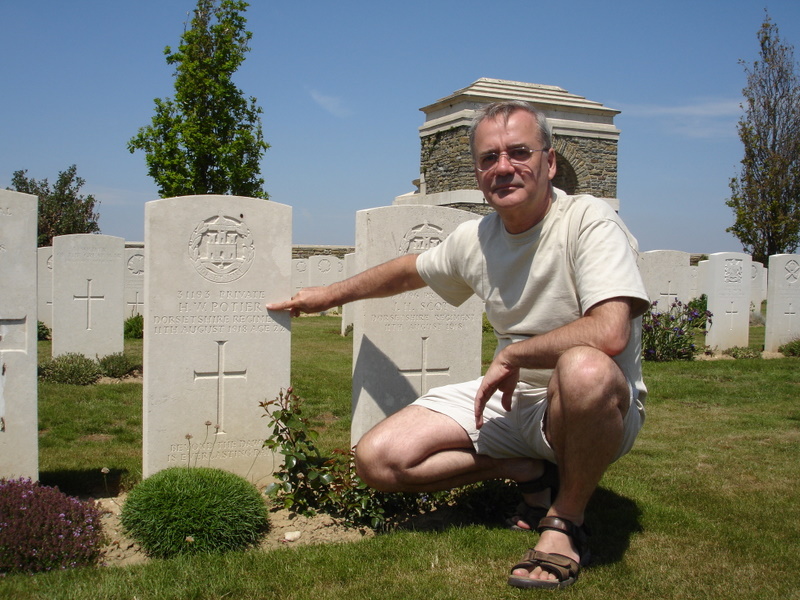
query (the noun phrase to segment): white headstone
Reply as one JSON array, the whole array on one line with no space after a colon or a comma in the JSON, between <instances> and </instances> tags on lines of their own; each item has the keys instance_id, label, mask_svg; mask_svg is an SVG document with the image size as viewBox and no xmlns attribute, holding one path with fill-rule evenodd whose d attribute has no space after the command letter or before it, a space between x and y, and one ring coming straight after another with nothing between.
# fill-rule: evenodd
<instances>
[{"instance_id":1,"label":"white headstone","mask_svg":"<svg viewBox=\"0 0 800 600\"><path fill-rule=\"evenodd\" d=\"M309 266L308 259L300 258L296 259L292 259L292 292L293 294L302 289L309 286Z\"/></svg>"},{"instance_id":2,"label":"white headstone","mask_svg":"<svg viewBox=\"0 0 800 600\"><path fill-rule=\"evenodd\" d=\"M355 308L355 303L347 303L342 308L341 331L342 336L346 335L348 331L348 328L352 329L353 323L353 315ZM349 278L355 274L355 263L356 261L354 253L349 253L344 256L344 278Z\"/></svg>"},{"instance_id":3,"label":"white headstone","mask_svg":"<svg viewBox=\"0 0 800 600\"><path fill-rule=\"evenodd\" d=\"M308 286L312 287L321 286L326 286L340 281L345 278L344 271L344 261L335 256L323 255L314 255L309 257L308 262Z\"/></svg>"},{"instance_id":4,"label":"white headstone","mask_svg":"<svg viewBox=\"0 0 800 600\"><path fill-rule=\"evenodd\" d=\"M209 466L234 472L257 484L265 483L275 466L275 456L261 445L270 433L260 402L273 399L290 385L290 319L289 312L269 313L264 304L287 299L291 289L291 207L265 200L231 196L208 195L163 199L145 204L145 328L144 347L143 476L174 466Z\"/></svg>"},{"instance_id":5,"label":"white headstone","mask_svg":"<svg viewBox=\"0 0 800 600\"><path fill-rule=\"evenodd\" d=\"M760 315L762 302L767 299L767 270L762 263L752 261L751 266L751 311Z\"/></svg>"},{"instance_id":6,"label":"white headstone","mask_svg":"<svg viewBox=\"0 0 800 600\"><path fill-rule=\"evenodd\" d=\"M765 338L765 350L771 352L777 351L779 347L788 342L800 337L800 254L782 254L770 256L768 265L769 269L768 284L767 311Z\"/></svg>"},{"instance_id":7,"label":"white headstone","mask_svg":"<svg viewBox=\"0 0 800 600\"><path fill-rule=\"evenodd\" d=\"M0 477L38 479L37 357L37 210L38 200L36 196L0 189L0 384Z\"/></svg>"},{"instance_id":8,"label":"white headstone","mask_svg":"<svg viewBox=\"0 0 800 600\"><path fill-rule=\"evenodd\" d=\"M724 252L711 254L706 265L705 278L706 293L708 294L708 309L712 314L712 324L709 328L706 338L706 345L719 351L734 347L748 346L749 334L751 257L742 253Z\"/></svg>"},{"instance_id":9,"label":"white headstone","mask_svg":"<svg viewBox=\"0 0 800 600\"><path fill-rule=\"evenodd\" d=\"M53 255L52 246L38 248L37 253L38 261L37 281L38 305L38 320L44 323L47 327L52 328L52 313Z\"/></svg>"},{"instance_id":10,"label":"white headstone","mask_svg":"<svg viewBox=\"0 0 800 600\"><path fill-rule=\"evenodd\" d=\"M476 296L458 307L452 307L427 287L387 298L365 300L357 303L354 318L353 417L351 431L351 444L355 445L362 435L381 420L407 405L430 388L477 378L480 374L482 313L484 307ZM356 218L356 268L357 272L409 253L419 253L440 243L463 221L480 218L473 213L445 207L427 206L392 206L358 211Z\"/></svg>"},{"instance_id":11,"label":"white headstone","mask_svg":"<svg viewBox=\"0 0 800 600\"><path fill-rule=\"evenodd\" d=\"M640 271L649 297L652 302L658 301L657 310L666 312L677 299L686 304L692 298L691 283L690 253L668 250L658 250L641 253L639 263Z\"/></svg>"},{"instance_id":12,"label":"white headstone","mask_svg":"<svg viewBox=\"0 0 800 600\"><path fill-rule=\"evenodd\" d=\"M124 238L92 234L74 234L55 237L53 241L53 314L52 353L53 357L68 353L78 353L92 358L123 352L124 308L123 296L124 286Z\"/></svg>"},{"instance_id":13,"label":"white headstone","mask_svg":"<svg viewBox=\"0 0 800 600\"><path fill-rule=\"evenodd\" d=\"M144 279L145 251L143 243L126 243L125 252L124 290L125 302L125 319L138 315L144 315Z\"/></svg>"}]
</instances>

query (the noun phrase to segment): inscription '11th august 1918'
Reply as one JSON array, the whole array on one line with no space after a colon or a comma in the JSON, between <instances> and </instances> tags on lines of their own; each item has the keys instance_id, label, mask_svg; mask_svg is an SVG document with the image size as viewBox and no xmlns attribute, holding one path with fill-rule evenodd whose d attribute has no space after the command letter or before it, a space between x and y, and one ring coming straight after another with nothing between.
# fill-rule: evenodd
<instances>
[{"instance_id":1,"label":"inscription '11th august 1918'","mask_svg":"<svg viewBox=\"0 0 800 600\"><path fill-rule=\"evenodd\" d=\"M153 334L157 335L194 334L257 333L281 332L286 328L272 320L265 307L267 293L263 290L197 290L193 291L178 291L174 311L169 314L157 314L152 317Z\"/></svg>"}]
</instances>

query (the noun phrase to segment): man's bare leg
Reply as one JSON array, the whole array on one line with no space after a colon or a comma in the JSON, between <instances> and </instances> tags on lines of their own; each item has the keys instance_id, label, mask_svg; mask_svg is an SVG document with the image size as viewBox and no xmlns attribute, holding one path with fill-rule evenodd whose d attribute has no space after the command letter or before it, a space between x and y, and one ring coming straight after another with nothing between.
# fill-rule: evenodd
<instances>
[{"instance_id":1,"label":"man's bare leg","mask_svg":"<svg viewBox=\"0 0 800 600\"><path fill-rule=\"evenodd\" d=\"M618 366L604 353L588 347L576 347L565 353L559 360L548 387L548 409L545 427L548 440L555 452L559 471L559 492L547 515L568 519L578 526L583 524L586 506L604 473L616 456L623 438L623 419L628 409L629 399L628 384ZM544 531L534 549L544 552L561 554L580 561L577 550L569 537L559 532ZM553 575L542 571L538 567L529 573L531 578L556 579ZM519 568L513 574L524 577L528 571Z\"/></svg>"},{"instance_id":2,"label":"man's bare leg","mask_svg":"<svg viewBox=\"0 0 800 600\"><path fill-rule=\"evenodd\" d=\"M525 481L539 477L544 470L541 461L528 458L497 459L476 453L469 435L454 419L420 406L409 406L384 420L364 435L356 446L356 466L359 476L369 485L381 491L425 492L445 490L475 482L499 478Z\"/></svg>"}]
</instances>

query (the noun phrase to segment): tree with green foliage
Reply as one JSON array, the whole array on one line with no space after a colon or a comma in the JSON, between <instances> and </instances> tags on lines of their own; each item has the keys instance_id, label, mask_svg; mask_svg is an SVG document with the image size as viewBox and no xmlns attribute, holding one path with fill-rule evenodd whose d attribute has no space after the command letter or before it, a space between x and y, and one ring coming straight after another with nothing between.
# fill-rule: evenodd
<instances>
[{"instance_id":1,"label":"tree with green foliage","mask_svg":"<svg viewBox=\"0 0 800 600\"><path fill-rule=\"evenodd\" d=\"M38 237L37 242L39 247L52 245L53 236L86 233L96 233L100 231L98 223L99 213L95 212L95 206L98 202L93 195L81 195L79 191L86 181L77 175L76 165L71 165L68 169L59 173L55 184L51 187L47 179L38 180L27 177L27 170L18 170L13 173L11 190L38 196Z\"/></svg>"},{"instance_id":2,"label":"tree with green foliage","mask_svg":"<svg viewBox=\"0 0 800 600\"><path fill-rule=\"evenodd\" d=\"M128 143L128 151L144 150L149 173L155 181L162 197L201 194L228 194L267 198L260 172L259 160L269 146L263 139L260 116L262 112L254 97L246 98L231 78L244 59L252 33L245 30L246 19L242 15L249 3L236 0L198 0L190 28L185 30L176 52L167 46L164 51L168 65L175 65L174 99L155 99L155 114L150 125L142 128Z\"/></svg>"},{"instance_id":3,"label":"tree with green foliage","mask_svg":"<svg viewBox=\"0 0 800 600\"><path fill-rule=\"evenodd\" d=\"M793 252L800 242L800 89L792 47L781 42L778 29L767 14L758 34L760 49L759 59L749 69L742 60L747 77L747 86L743 89L745 113L739 121L738 132L744 146L741 173L730 181L731 196L726 204L734 210L735 224L727 229L741 241L745 252L752 254L754 260L765 263L772 254Z\"/></svg>"}]
</instances>

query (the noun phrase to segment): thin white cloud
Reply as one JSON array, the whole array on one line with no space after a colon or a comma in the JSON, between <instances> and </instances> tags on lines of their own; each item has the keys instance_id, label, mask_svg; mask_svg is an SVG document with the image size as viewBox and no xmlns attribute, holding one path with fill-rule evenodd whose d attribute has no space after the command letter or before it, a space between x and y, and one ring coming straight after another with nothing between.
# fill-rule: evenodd
<instances>
[{"instance_id":1,"label":"thin white cloud","mask_svg":"<svg viewBox=\"0 0 800 600\"><path fill-rule=\"evenodd\" d=\"M742 113L741 100L710 100L679 106L649 105L626 105L621 109L623 113L632 116L656 117L667 116L679 116L720 118L737 117Z\"/></svg>"},{"instance_id":2,"label":"thin white cloud","mask_svg":"<svg viewBox=\"0 0 800 600\"><path fill-rule=\"evenodd\" d=\"M705 139L733 137L737 135L736 125L742 113L741 99L703 99L693 103L678 105L651 105L623 104L619 106L623 117L630 117L640 119L647 119L657 126L667 130L674 135L697 139L701 138Z\"/></svg>"},{"instance_id":3,"label":"thin white cloud","mask_svg":"<svg viewBox=\"0 0 800 600\"><path fill-rule=\"evenodd\" d=\"M342 99L337 97L324 95L315 90L310 90L310 94L315 103L321 107L325 111L338 118L346 118L352 115L352 111L343 105Z\"/></svg>"}]
</instances>

